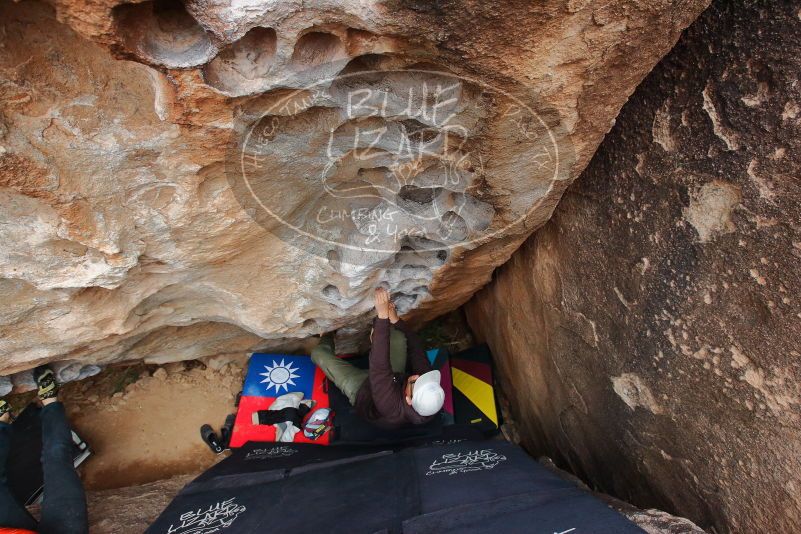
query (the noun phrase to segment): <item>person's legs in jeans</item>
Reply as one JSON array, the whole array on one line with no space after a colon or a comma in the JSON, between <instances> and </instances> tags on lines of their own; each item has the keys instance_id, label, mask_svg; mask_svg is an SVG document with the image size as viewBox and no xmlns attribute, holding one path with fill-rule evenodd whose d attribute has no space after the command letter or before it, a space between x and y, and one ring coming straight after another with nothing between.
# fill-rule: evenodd
<instances>
[{"instance_id":1,"label":"person's legs in jeans","mask_svg":"<svg viewBox=\"0 0 801 534\"><path fill-rule=\"evenodd\" d=\"M83 485L74 468L74 447L63 404L57 401L45 405L41 411L42 427L42 464L44 476L44 488L40 529L40 534L85 534L88 530L87 507Z\"/></svg>"},{"instance_id":2,"label":"person's legs in jeans","mask_svg":"<svg viewBox=\"0 0 801 534\"><path fill-rule=\"evenodd\" d=\"M11 434L13 430L10 424L10 414L7 410L8 406L4 400L0 399L0 410L6 410L0 417L0 527L15 528L30 530L37 530L37 525L34 519L12 494L8 486L6 472L6 466L11 444Z\"/></svg>"},{"instance_id":3,"label":"person's legs in jeans","mask_svg":"<svg viewBox=\"0 0 801 534\"><path fill-rule=\"evenodd\" d=\"M368 371L360 369L341 359L336 357L334 349L333 336L327 335L322 337L319 344L311 352L312 361L323 371L327 378L337 386L346 396L352 406L355 402L357 392L368 376Z\"/></svg>"},{"instance_id":4,"label":"person's legs in jeans","mask_svg":"<svg viewBox=\"0 0 801 534\"><path fill-rule=\"evenodd\" d=\"M48 369L37 368L35 374L43 407L41 411L42 435L42 465L44 477L44 488L39 529L40 534L87 534L88 524L86 500L82 484L74 468L74 447L70 430L63 404L56 399L57 386L53 372Z\"/></svg>"}]
</instances>

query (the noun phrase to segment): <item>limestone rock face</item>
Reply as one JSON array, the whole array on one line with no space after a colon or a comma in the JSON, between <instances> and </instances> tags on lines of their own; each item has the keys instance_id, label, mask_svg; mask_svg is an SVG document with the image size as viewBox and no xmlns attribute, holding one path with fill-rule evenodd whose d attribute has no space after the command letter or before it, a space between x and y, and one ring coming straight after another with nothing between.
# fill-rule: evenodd
<instances>
[{"instance_id":1,"label":"limestone rock face","mask_svg":"<svg viewBox=\"0 0 801 534\"><path fill-rule=\"evenodd\" d=\"M547 454L595 487L644 508L654 507L692 519L700 527L717 532L801 532L801 301L801 119L798 74L801 69L801 25L798 2L748 3L719 1L704 13L633 95L586 171L566 192L551 221L529 239L467 307L470 325L492 348L525 445L535 454Z\"/></svg>"},{"instance_id":2,"label":"limestone rock face","mask_svg":"<svg viewBox=\"0 0 801 534\"><path fill-rule=\"evenodd\" d=\"M709 0L488 2L232 2L217 0L161 0L127 3L112 0L52 0L50 5L27 0L0 3L0 371L8 375L47 361L60 361L77 377L96 371L94 365L139 358L161 362L283 346L317 333L345 327L343 340L365 329L372 288L383 281L397 294L399 308L413 320L432 317L463 304L533 229L547 220L565 187L585 166L629 94Z\"/></svg>"}]
</instances>

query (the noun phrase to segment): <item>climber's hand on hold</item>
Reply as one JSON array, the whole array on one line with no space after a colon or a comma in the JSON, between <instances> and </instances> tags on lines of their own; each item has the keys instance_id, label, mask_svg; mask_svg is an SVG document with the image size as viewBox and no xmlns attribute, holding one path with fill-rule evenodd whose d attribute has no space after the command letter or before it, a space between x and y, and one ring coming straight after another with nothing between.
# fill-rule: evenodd
<instances>
[{"instance_id":1,"label":"climber's hand on hold","mask_svg":"<svg viewBox=\"0 0 801 534\"><path fill-rule=\"evenodd\" d=\"M390 323L394 324L398 322L399 318L395 304L391 301L389 304L389 317Z\"/></svg>"},{"instance_id":2,"label":"climber's hand on hold","mask_svg":"<svg viewBox=\"0 0 801 534\"><path fill-rule=\"evenodd\" d=\"M389 294L386 289L380 287L375 289L375 306L378 318L381 319L389 319L390 301Z\"/></svg>"}]
</instances>

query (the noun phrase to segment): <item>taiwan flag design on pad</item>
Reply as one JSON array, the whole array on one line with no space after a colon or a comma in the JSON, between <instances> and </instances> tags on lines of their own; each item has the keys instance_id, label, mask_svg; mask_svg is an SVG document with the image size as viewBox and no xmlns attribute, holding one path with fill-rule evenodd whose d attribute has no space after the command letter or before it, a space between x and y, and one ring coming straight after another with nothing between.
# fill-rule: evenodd
<instances>
[{"instance_id":1,"label":"taiwan flag design on pad","mask_svg":"<svg viewBox=\"0 0 801 534\"><path fill-rule=\"evenodd\" d=\"M316 367L308 356L264 354L253 354L249 361L248 372L245 381L242 395L249 397L269 397L274 398L290 392L302 392L305 398L312 398L315 371Z\"/></svg>"},{"instance_id":2,"label":"taiwan flag design on pad","mask_svg":"<svg viewBox=\"0 0 801 534\"><path fill-rule=\"evenodd\" d=\"M230 444L232 448L239 447L250 441L255 442L275 442L275 429L273 425L252 425L252 414L257 411L268 409L276 398L287 393L298 392L303 393L304 398L316 401L311 411L329 406L328 395L324 388L325 377L321 370L315 366L310 357L305 355L266 354L254 353L250 359ZM295 435L294 442L329 444L331 435L329 431L315 441L304 438L302 430Z\"/></svg>"}]
</instances>

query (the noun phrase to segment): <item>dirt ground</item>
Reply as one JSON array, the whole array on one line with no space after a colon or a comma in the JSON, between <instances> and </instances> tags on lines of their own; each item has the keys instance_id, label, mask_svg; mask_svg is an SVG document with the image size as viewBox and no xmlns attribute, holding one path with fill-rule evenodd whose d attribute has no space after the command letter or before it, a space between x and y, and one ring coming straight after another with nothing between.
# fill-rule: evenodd
<instances>
[{"instance_id":1,"label":"dirt ground","mask_svg":"<svg viewBox=\"0 0 801 534\"><path fill-rule=\"evenodd\" d=\"M203 470L219 460L200 439L199 428L206 422L218 430L228 414L235 411L234 400L242 385L243 369L241 365L229 364L218 370L194 362L187 366L182 363L160 367L139 365L125 368L113 368L87 380L65 387L62 397L75 430L89 443L94 453L81 469L86 489L99 490L140 484Z\"/></svg>"}]
</instances>

